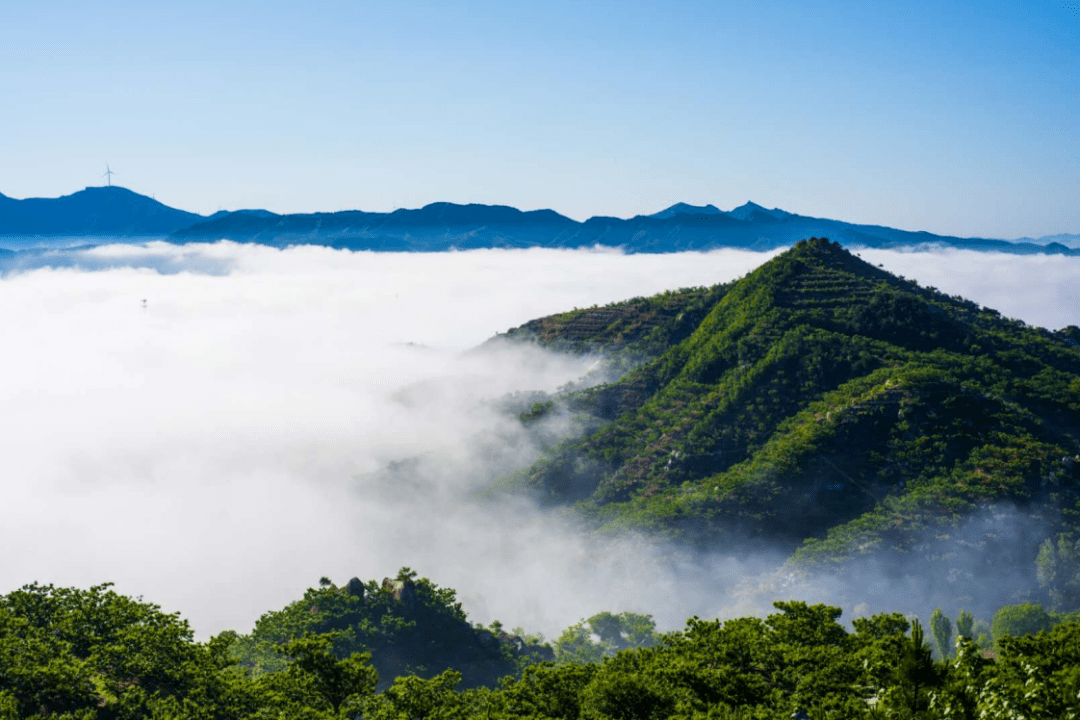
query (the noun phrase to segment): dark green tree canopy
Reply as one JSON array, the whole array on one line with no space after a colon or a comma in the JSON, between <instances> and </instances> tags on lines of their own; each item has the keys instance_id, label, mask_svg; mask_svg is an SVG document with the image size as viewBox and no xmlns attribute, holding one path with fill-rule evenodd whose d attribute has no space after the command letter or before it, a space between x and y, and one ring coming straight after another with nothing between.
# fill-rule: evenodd
<instances>
[{"instance_id":1,"label":"dark green tree canopy","mask_svg":"<svg viewBox=\"0 0 1080 720\"><path fill-rule=\"evenodd\" d=\"M682 631L657 636L647 615L604 612L579 623L605 650L594 661L512 663L502 679L466 689L460 668L381 676L373 664L378 652L348 652L350 628L317 633L286 623L271 626L296 632L271 645L279 667L236 661L251 652L253 638L228 631L204 643L195 642L185 621L150 604L119 595L104 585L85 590L32 585L0 597L0 720L125 720L139 718L190 718L198 720L265 720L270 717L315 720L430 718L504 720L548 720L808 718L1066 718L1080 715L1080 625L1029 606L1004 607L994 619L999 631L997 654L990 657L967 636L957 640L955 658L935 663L921 625L894 613L855 619L853 633L840 624L839 608L796 601L778 602L768 618L690 619ZM384 584L367 583L363 601L381 596L404 604L403 582L416 585L412 613L423 613L433 597L439 597L448 616L457 616L452 591L443 592L406 570ZM335 612L355 612L356 594L337 592L354 600L311 611L312 601L328 600L338 588L324 583L301 600L320 622L338 622Z\"/></svg>"}]
</instances>

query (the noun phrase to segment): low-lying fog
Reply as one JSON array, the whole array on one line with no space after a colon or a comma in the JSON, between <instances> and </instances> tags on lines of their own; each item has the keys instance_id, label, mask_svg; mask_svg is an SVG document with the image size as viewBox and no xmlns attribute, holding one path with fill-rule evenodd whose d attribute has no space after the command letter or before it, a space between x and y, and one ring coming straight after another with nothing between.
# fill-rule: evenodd
<instances>
[{"instance_id":1,"label":"low-lying fog","mask_svg":"<svg viewBox=\"0 0 1080 720\"><path fill-rule=\"evenodd\" d=\"M351 577L382 578L405 565L460 593L473 619L553 633L604 608L652 613L665 628L677 628L690 613L708 615L740 606L730 590L749 574L776 566L784 557L763 548L760 558L679 560L666 549L631 540L604 544L521 502L473 499L478 486L510 457L527 461L534 453L514 427L483 402L513 391L552 390L583 375L594 362L523 350L461 354L497 333L545 314L739 277L773 255L744 252L626 256L613 252L529 250L410 254L351 253L312 246L285 250L229 243L179 246L155 243L145 247L111 246L55 258L55 267L12 271L0 278L0 453L4 460L0 509L0 594L32 581L81 586L114 580L118 590L181 612L203 638L227 628L248 631L261 613L284 606L325 575L342 584ZM929 254L861 251L867 261L1052 329L1080 322L1077 293L1080 259L953 252ZM392 462L420 455L426 483L388 486L377 471Z\"/></svg>"}]
</instances>

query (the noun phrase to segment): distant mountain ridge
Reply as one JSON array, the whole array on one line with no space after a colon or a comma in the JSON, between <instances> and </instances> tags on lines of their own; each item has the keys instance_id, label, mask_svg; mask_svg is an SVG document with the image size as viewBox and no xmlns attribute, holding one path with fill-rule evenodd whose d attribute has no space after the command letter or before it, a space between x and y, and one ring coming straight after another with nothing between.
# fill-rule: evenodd
<instances>
[{"instance_id":1,"label":"distant mountain ridge","mask_svg":"<svg viewBox=\"0 0 1080 720\"><path fill-rule=\"evenodd\" d=\"M725 247L764 251L787 247L806 237L827 236L849 247L891 248L933 246L1022 254L1048 253L1074 255L1080 252L1061 243L1042 244L983 238L961 238L803 216L749 202L726 213L712 205L696 206L680 203L659 212L627 219L598 216L579 222L550 210L522 211L507 206L433 204L417 209L380 213L357 211L256 217L249 213L225 214L176 231L171 238L178 241L210 241L224 239L280 246L315 243L356 250L436 251L490 247L515 248L533 247L576 248L597 246L620 247L630 253L657 253L710 250Z\"/></svg>"},{"instance_id":2,"label":"distant mountain ridge","mask_svg":"<svg viewBox=\"0 0 1080 720\"><path fill-rule=\"evenodd\" d=\"M751 201L726 213L730 216L743 221L750 221L767 222L771 220L782 220L792 216L792 214L777 208L770 210Z\"/></svg>"},{"instance_id":3,"label":"distant mountain ridge","mask_svg":"<svg viewBox=\"0 0 1080 720\"><path fill-rule=\"evenodd\" d=\"M709 204L702 206L695 206L680 202L648 217L663 219L682 214L692 214L711 215L720 214L723 212L713 205Z\"/></svg>"},{"instance_id":4,"label":"distant mountain ridge","mask_svg":"<svg viewBox=\"0 0 1080 720\"><path fill-rule=\"evenodd\" d=\"M0 194L0 235L17 236L53 236L62 235L103 237L119 237L165 235L204 219L201 215L172 208L152 199L118 186L92 187L58 198L33 198L18 200Z\"/></svg>"},{"instance_id":5,"label":"distant mountain ridge","mask_svg":"<svg viewBox=\"0 0 1080 720\"><path fill-rule=\"evenodd\" d=\"M1032 243L1042 245L1056 243L1073 248L1080 248L1080 234L1057 234L1033 238L1025 237L1017 239L1015 242L1019 242Z\"/></svg>"},{"instance_id":6,"label":"distant mountain ridge","mask_svg":"<svg viewBox=\"0 0 1080 720\"><path fill-rule=\"evenodd\" d=\"M281 215L264 210L221 211L208 217L178 210L118 186L89 188L61 198L17 200L0 195L0 237L43 237L58 236L126 238L166 235L171 242L211 242L224 239L282 247L299 244L313 244L353 250L435 252L457 249L546 247L551 248L618 247L629 253L659 253L710 250L727 247L761 251L787 247L806 237L827 236L849 247L890 248L936 246L1020 254L1080 255L1070 236L1055 236L1066 242L1009 241L989 238L962 238L804 216L750 202L725 212L710 204L702 206L678 203L651 215L622 218L598 216L579 222L548 209L524 211L508 206L438 202L416 209L402 209L387 213L359 211Z\"/></svg>"}]
</instances>

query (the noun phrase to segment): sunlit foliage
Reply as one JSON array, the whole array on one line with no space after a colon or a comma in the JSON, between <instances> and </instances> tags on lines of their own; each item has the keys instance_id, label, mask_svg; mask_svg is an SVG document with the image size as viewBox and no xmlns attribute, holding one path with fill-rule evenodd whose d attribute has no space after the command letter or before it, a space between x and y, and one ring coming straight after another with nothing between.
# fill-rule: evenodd
<instances>
[{"instance_id":1,"label":"sunlit foliage","mask_svg":"<svg viewBox=\"0 0 1080 720\"><path fill-rule=\"evenodd\" d=\"M926 718L1002 719L1080 718L1080 622L1059 622L1036 606L1003 607L995 617L996 653L960 634L951 660L935 661L920 624L893 613L853 620L853 631L842 625L838 607L777 601L773 615L719 620L690 619L683 630L657 636L647 615L601 613L573 627L564 638L586 631L599 652L589 661L562 653L557 663L534 658L509 669L504 677L466 689L461 670L451 665L437 672L380 675L375 666L387 647L361 652L342 645L343 629L284 637L271 648L282 660L277 669L257 668L239 658L243 638L229 631L203 643L195 642L185 621L150 604L115 594L106 585L83 590L32 585L0 597L0 720L179 718L251 720L277 718L400 720L404 718L545 718L554 719L690 718ZM342 623L354 610L345 605L321 610L322 621ZM448 593L421 612L436 612L438 603L455 613L452 594Z\"/></svg>"}]
</instances>

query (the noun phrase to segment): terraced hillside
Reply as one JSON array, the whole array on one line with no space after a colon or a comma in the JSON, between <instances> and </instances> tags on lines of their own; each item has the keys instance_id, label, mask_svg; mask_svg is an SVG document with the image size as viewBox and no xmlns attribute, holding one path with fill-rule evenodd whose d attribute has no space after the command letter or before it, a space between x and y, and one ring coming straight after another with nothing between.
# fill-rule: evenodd
<instances>
[{"instance_id":1,"label":"terraced hillside","mask_svg":"<svg viewBox=\"0 0 1080 720\"><path fill-rule=\"evenodd\" d=\"M649 298L639 297L607 306L575 310L531 321L500 336L499 340L534 342L562 352L579 353L595 352L643 359L657 355L689 336L733 284L729 283L707 288L690 288L666 292Z\"/></svg>"},{"instance_id":2,"label":"terraced hillside","mask_svg":"<svg viewBox=\"0 0 1080 720\"><path fill-rule=\"evenodd\" d=\"M766 539L788 546L802 562L837 561L887 548L908 549L925 528L956 527L973 511L1005 498L1028 508L1074 506L1080 481L1080 352L1074 327L1052 332L999 316L997 312L891 275L826 240L805 240L734 284L670 294L533 321L505 336L567 350L604 350L636 358L631 370L615 382L561 399L569 409L590 417L596 432L559 446L523 474L523 485L551 504L572 504L599 527L645 529L706 547L729 546Z\"/></svg>"}]
</instances>

